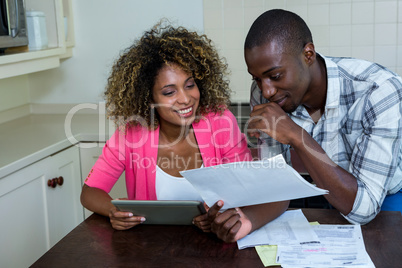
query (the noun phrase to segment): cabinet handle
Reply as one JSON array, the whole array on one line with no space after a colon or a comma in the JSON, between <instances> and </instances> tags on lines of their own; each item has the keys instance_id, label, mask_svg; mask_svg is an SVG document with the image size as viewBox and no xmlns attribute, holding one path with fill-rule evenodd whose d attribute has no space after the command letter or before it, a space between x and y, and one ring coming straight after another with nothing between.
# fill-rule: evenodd
<instances>
[{"instance_id":1,"label":"cabinet handle","mask_svg":"<svg viewBox=\"0 0 402 268\"><path fill-rule=\"evenodd\" d=\"M61 186L61 184L62 186L64 182L64 178L61 176L57 178L57 184Z\"/></svg>"},{"instance_id":2,"label":"cabinet handle","mask_svg":"<svg viewBox=\"0 0 402 268\"><path fill-rule=\"evenodd\" d=\"M58 185L63 185L64 181L64 179L61 175L60 177L52 178L54 179L49 179L47 183L48 187L54 188Z\"/></svg>"}]
</instances>

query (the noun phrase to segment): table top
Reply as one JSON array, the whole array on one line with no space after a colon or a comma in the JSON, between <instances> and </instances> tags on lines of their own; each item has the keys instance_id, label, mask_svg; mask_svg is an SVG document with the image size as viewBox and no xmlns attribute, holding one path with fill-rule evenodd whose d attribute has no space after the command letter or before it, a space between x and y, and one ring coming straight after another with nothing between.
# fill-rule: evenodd
<instances>
[{"instance_id":1,"label":"table top","mask_svg":"<svg viewBox=\"0 0 402 268\"><path fill-rule=\"evenodd\" d=\"M117 231L112 228L108 218L94 214L83 222L40 258L30 267L221 267L264 267L254 248L238 250L237 243L224 243L211 233L204 233L194 226L140 225L126 231ZM402 217L400 212L381 211L372 222L362 226L363 237L367 251L376 267L402 267ZM336 210L326 209L301 209L309 221L317 221L321 224L349 224Z\"/></svg>"}]
</instances>

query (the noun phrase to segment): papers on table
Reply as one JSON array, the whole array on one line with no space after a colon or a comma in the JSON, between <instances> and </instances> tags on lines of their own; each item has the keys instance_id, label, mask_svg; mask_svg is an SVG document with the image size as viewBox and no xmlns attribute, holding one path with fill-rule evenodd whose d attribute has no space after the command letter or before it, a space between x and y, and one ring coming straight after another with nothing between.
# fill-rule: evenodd
<instances>
[{"instance_id":1,"label":"papers on table","mask_svg":"<svg viewBox=\"0 0 402 268\"><path fill-rule=\"evenodd\" d=\"M258 253L265 266L276 265L280 264L283 268L310 267L352 267L357 268L364 267L366 268L375 267L367 253L365 248L360 225L313 225L308 223L301 210L286 211L286 212L278 218L250 234L237 242L239 249L255 246ZM267 246L258 246L263 244Z\"/></svg>"},{"instance_id":2,"label":"papers on table","mask_svg":"<svg viewBox=\"0 0 402 268\"><path fill-rule=\"evenodd\" d=\"M310 244L290 245L278 246L276 262L281 263L282 267L286 268L305 267L363 267L367 268L371 267L375 267L367 253L365 248L360 225L317 225L311 227L319 237L320 243L316 244Z\"/></svg>"},{"instance_id":3,"label":"papers on table","mask_svg":"<svg viewBox=\"0 0 402 268\"><path fill-rule=\"evenodd\" d=\"M242 239L238 240L238 248L241 249L258 245L275 245L300 244L315 243L319 242L318 236L313 230L301 210L291 210L286 212L279 217L262 227L256 230Z\"/></svg>"},{"instance_id":4,"label":"papers on table","mask_svg":"<svg viewBox=\"0 0 402 268\"><path fill-rule=\"evenodd\" d=\"M301 177L291 166L287 165L282 155L279 155L267 160L248 162L238 162L184 171L180 172L195 188L209 207L219 200L224 200L224 209L287 200L307 197L321 195L328 193L327 191L314 186Z\"/></svg>"},{"instance_id":5,"label":"papers on table","mask_svg":"<svg viewBox=\"0 0 402 268\"><path fill-rule=\"evenodd\" d=\"M275 245L266 245L262 246L256 246L255 248L259 256L265 267L270 266L280 266L280 264L276 262L277 248L279 248Z\"/></svg>"}]
</instances>

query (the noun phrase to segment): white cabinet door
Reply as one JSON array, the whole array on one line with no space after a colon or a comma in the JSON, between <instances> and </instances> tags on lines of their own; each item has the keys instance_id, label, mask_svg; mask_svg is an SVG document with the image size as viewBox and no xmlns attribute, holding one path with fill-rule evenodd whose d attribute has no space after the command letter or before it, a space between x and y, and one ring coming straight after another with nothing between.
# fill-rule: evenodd
<instances>
[{"instance_id":1,"label":"white cabinet door","mask_svg":"<svg viewBox=\"0 0 402 268\"><path fill-rule=\"evenodd\" d=\"M0 224L0 267L28 267L83 220L83 210L79 200L81 184L80 177L80 165L78 148L73 147L37 162L14 173L0 179L0 213L1 217ZM51 189L48 185L48 180L60 176L64 178L63 184Z\"/></svg>"},{"instance_id":2,"label":"white cabinet door","mask_svg":"<svg viewBox=\"0 0 402 268\"><path fill-rule=\"evenodd\" d=\"M46 202L46 190L45 186L47 178L46 169L48 161L46 159L5 177L0 179L0 213L1 217L0 224L0 267L28 267L49 249L49 241Z\"/></svg>"},{"instance_id":3,"label":"white cabinet door","mask_svg":"<svg viewBox=\"0 0 402 268\"><path fill-rule=\"evenodd\" d=\"M98 143L93 142L89 143L82 143L83 146L80 146L81 169L81 173L82 183L83 184L87 176L95 163L101 154L103 147L106 143ZM125 182L125 174L124 171L114 186L109 194L113 198L120 198L127 197L127 192ZM86 218L93 213L85 209L85 218Z\"/></svg>"},{"instance_id":4,"label":"white cabinet door","mask_svg":"<svg viewBox=\"0 0 402 268\"><path fill-rule=\"evenodd\" d=\"M82 222L84 218L83 208L80 202L81 185L80 174L80 166L79 149L75 146L50 157L51 166L47 167L51 172L49 180L63 178L62 186L55 183L56 187L47 186L46 192L47 196L47 202L49 226L50 244L50 248L54 245L69 232Z\"/></svg>"}]
</instances>

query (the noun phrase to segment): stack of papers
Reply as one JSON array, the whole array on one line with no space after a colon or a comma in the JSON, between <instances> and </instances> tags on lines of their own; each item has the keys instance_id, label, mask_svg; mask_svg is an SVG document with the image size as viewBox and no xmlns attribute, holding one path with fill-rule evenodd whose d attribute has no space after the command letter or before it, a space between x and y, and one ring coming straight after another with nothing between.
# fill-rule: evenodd
<instances>
[{"instance_id":1,"label":"stack of papers","mask_svg":"<svg viewBox=\"0 0 402 268\"><path fill-rule=\"evenodd\" d=\"M360 225L310 225L301 210L285 211L285 213L273 221L238 241L239 249L250 247L255 247L265 266L278 265L289 268L304 267L374 267L373 263L365 250ZM260 204L327 194L328 192L309 183L287 164L281 154L270 159L261 161L232 163L185 171L180 172L196 189L209 207L219 200L224 200L224 209Z\"/></svg>"},{"instance_id":2,"label":"stack of papers","mask_svg":"<svg viewBox=\"0 0 402 268\"><path fill-rule=\"evenodd\" d=\"M288 200L320 195L328 193L328 191L319 188L306 181L300 174L287 164L282 155L279 155L267 160L248 162L238 162L190 170L182 171L179 173L192 184L199 193L208 206L212 206L216 202L220 200L224 200L224 209Z\"/></svg>"},{"instance_id":3,"label":"stack of papers","mask_svg":"<svg viewBox=\"0 0 402 268\"><path fill-rule=\"evenodd\" d=\"M288 211L273 221L238 241L238 245L239 249L255 246L256 250L265 266L280 265L285 268L308 267L343 267L366 268L375 267L365 249L360 225L313 225L308 223L301 210Z\"/></svg>"}]
</instances>

